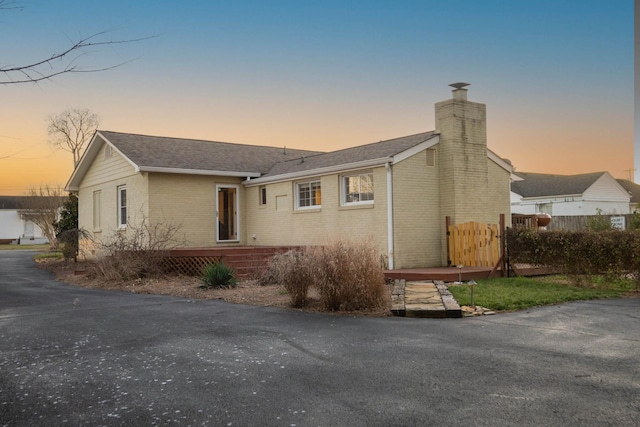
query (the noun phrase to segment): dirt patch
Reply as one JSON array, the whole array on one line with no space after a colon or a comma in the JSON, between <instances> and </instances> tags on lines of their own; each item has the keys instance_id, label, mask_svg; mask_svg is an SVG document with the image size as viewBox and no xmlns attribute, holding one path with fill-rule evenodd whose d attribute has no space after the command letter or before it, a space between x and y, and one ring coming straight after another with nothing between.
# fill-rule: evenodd
<instances>
[{"instance_id":1,"label":"dirt patch","mask_svg":"<svg viewBox=\"0 0 640 427\"><path fill-rule=\"evenodd\" d=\"M90 262L67 263L59 259L43 259L38 261L39 266L53 272L59 281L85 288L95 288L145 294L167 295L190 299L220 299L230 303L284 308L297 311L316 312L323 312L340 315L385 317L393 315L390 310L392 285L386 285L385 297L387 300L385 306L379 309L344 312L328 312L324 311L317 292L314 288L310 288L308 304L302 308L291 308L289 296L283 286L274 285L261 286L254 280L244 280L239 282L237 287L228 289L203 289L199 287L201 283L199 279L191 276L165 276L157 278L141 279L123 282L105 281L90 278L88 273L92 267Z\"/></svg>"}]
</instances>

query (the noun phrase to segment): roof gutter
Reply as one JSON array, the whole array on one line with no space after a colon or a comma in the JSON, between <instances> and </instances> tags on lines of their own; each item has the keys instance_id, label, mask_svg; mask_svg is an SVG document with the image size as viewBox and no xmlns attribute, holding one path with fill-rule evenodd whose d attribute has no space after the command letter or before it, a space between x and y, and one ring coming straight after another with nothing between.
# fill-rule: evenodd
<instances>
[{"instance_id":1,"label":"roof gutter","mask_svg":"<svg viewBox=\"0 0 640 427\"><path fill-rule=\"evenodd\" d=\"M543 201L553 199L579 198L580 198L584 197L582 193L578 193L574 194L570 194L552 195L534 196L526 197L520 195L523 198L520 200L525 201ZM519 195L518 193L514 191L514 193Z\"/></svg>"},{"instance_id":2,"label":"roof gutter","mask_svg":"<svg viewBox=\"0 0 640 427\"><path fill-rule=\"evenodd\" d=\"M136 166L135 168L136 172L170 173L175 174L201 175L216 176L241 177L247 177L252 178L259 177L261 173L255 172L222 171L212 170L189 169L181 168L150 167L146 166Z\"/></svg>"},{"instance_id":3,"label":"roof gutter","mask_svg":"<svg viewBox=\"0 0 640 427\"><path fill-rule=\"evenodd\" d=\"M371 167L383 166L388 163L393 161L393 159L389 157L374 159L346 164L325 167L307 170L288 173L248 180L243 181L243 184L248 187L268 183L274 183L288 181L307 177L337 173Z\"/></svg>"}]
</instances>

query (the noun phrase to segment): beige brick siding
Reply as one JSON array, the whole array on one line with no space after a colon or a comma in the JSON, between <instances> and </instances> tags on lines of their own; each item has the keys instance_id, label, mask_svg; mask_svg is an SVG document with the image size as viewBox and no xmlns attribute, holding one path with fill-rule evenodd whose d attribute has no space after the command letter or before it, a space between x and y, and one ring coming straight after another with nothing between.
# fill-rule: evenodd
<instances>
[{"instance_id":1,"label":"beige brick siding","mask_svg":"<svg viewBox=\"0 0 640 427\"><path fill-rule=\"evenodd\" d=\"M485 105L466 101L448 100L436 104L436 130L441 133L439 146L440 162L440 182L441 212L442 216L450 216L455 224L470 221L476 221L487 222L489 218L487 213L488 177L486 139L486 110Z\"/></svg>"},{"instance_id":2,"label":"beige brick siding","mask_svg":"<svg viewBox=\"0 0 640 427\"><path fill-rule=\"evenodd\" d=\"M246 218L242 213L246 210L243 202L245 189L242 187L240 178L217 177L198 175L188 175L153 173L149 175L149 217L152 223L162 223L179 225L188 247L212 247L217 245L216 238L216 184L233 185L238 186L240 206L239 224L240 242L234 244L244 244L243 231Z\"/></svg>"},{"instance_id":3,"label":"beige brick siding","mask_svg":"<svg viewBox=\"0 0 640 427\"><path fill-rule=\"evenodd\" d=\"M398 163L393 166L393 193L394 203L393 207L394 227L394 268L410 268L442 265L442 253L439 203L440 203L438 176L439 152L436 152L436 167L427 166L427 152L423 151Z\"/></svg>"},{"instance_id":4,"label":"beige brick siding","mask_svg":"<svg viewBox=\"0 0 640 427\"><path fill-rule=\"evenodd\" d=\"M350 207L340 206L340 174L335 174L292 182L281 182L266 185L267 197L267 205L259 206L259 185L246 187L246 203L247 223L246 234L248 244L263 245L318 245L334 239L353 239L360 240L372 236L383 254L387 254L387 216L386 171L384 167L379 167L372 170L358 171L358 173L373 172L374 186L374 204ZM295 210L295 182L304 182L319 179L322 183L322 205L320 209L302 210ZM284 210L276 210L276 200L286 204Z\"/></svg>"},{"instance_id":5,"label":"beige brick siding","mask_svg":"<svg viewBox=\"0 0 640 427\"><path fill-rule=\"evenodd\" d=\"M114 151L111 157L105 158L102 150L90 167L79 186L79 227L89 231L97 242L103 239L110 239L118 230L118 207L117 202L118 198L117 191L118 187L126 184L127 194L127 202L128 222L136 222L144 215L148 216L147 191L147 177L135 172L133 167L124 158ZM100 191L100 229L94 229L94 214L93 210L94 196L95 191ZM91 245L87 244L88 255L95 254L99 248L99 244Z\"/></svg>"}]
</instances>

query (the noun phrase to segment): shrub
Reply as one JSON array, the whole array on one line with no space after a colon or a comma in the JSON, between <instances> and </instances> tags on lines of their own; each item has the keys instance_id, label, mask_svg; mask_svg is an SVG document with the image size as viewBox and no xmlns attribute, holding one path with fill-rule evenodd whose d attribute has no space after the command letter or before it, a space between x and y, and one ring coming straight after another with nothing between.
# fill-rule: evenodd
<instances>
[{"instance_id":1,"label":"shrub","mask_svg":"<svg viewBox=\"0 0 640 427\"><path fill-rule=\"evenodd\" d=\"M54 229L58 243L62 244L62 252L65 260L73 259L77 263L78 251L78 243L80 239L85 239L89 237L87 232L78 228L78 200L76 195L70 193L67 200L63 204L59 214L59 219L53 223Z\"/></svg>"},{"instance_id":2,"label":"shrub","mask_svg":"<svg viewBox=\"0 0 640 427\"><path fill-rule=\"evenodd\" d=\"M126 280L158 276L164 272L163 268L166 257L171 249L183 243L178 237L181 226L168 222L161 221L150 225L147 218L143 217L139 223L129 222L126 230L115 231L112 236L98 243L101 255L94 265L91 275L109 280Z\"/></svg>"},{"instance_id":3,"label":"shrub","mask_svg":"<svg viewBox=\"0 0 640 427\"><path fill-rule=\"evenodd\" d=\"M228 288L235 287L237 283L233 269L222 262L217 262L219 263L210 264L205 267L201 279L203 283L202 288Z\"/></svg>"},{"instance_id":4,"label":"shrub","mask_svg":"<svg viewBox=\"0 0 640 427\"><path fill-rule=\"evenodd\" d=\"M75 229L69 229L62 231L57 234L58 243L61 245L61 249L64 259L67 260L73 259L75 263L77 261L79 250L79 241L83 239L89 239L90 237L89 233L83 229L73 228Z\"/></svg>"},{"instance_id":5,"label":"shrub","mask_svg":"<svg viewBox=\"0 0 640 427\"><path fill-rule=\"evenodd\" d=\"M596 231L539 231L531 229L508 229L507 234L507 246L511 262L554 267L569 275L574 283L580 284L589 283L591 276L603 275L613 279L625 276L640 278L640 233L633 231L612 230Z\"/></svg>"},{"instance_id":6,"label":"shrub","mask_svg":"<svg viewBox=\"0 0 640 427\"><path fill-rule=\"evenodd\" d=\"M588 231L601 231L610 230L613 228L610 220L602 215L602 209L596 209L596 215L588 217L585 225Z\"/></svg>"},{"instance_id":7,"label":"shrub","mask_svg":"<svg viewBox=\"0 0 640 427\"><path fill-rule=\"evenodd\" d=\"M384 258L380 257L377 248L372 240L358 243L338 241L322 246L307 248L303 251L292 251L274 256L268 269L258 282L263 285L272 284L282 284L290 295L292 307L302 307L308 302L308 289L314 285L319 292L322 305L326 310L335 311L342 310L347 311L379 308L386 304L385 293L385 282L383 266Z\"/></svg>"},{"instance_id":8,"label":"shrub","mask_svg":"<svg viewBox=\"0 0 640 427\"><path fill-rule=\"evenodd\" d=\"M629 230L640 230L640 212L636 209L631 216L629 222L628 226Z\"/></svg>"},{"instance_id":9,"label":"shrub","mask_svg":"<svg viewBox=\"0 0 640 427\"><path fill-rule=\"evenodd\" d=\"M385 280L378 251L372 239L361 243L338 241L311 250L311 261L310 273L318 287L322 303L327 310L356 310L377 308L384 304Z\"/></svg>"},{"instance_id":10,"label":"shrub","mask_svg":"<svg viewBox=\"0 0 640 427\"><path fill-rule=\"evenodd\" d=\"M309 288L314 281L312 265L309 251L292 250L282 254L278 254L273 257L270 263L269 268L261 281L262 283L273 282L284 286L291 299L291 306L296 307L303 307L307 302L308 292Z\"/></svg>"}]
</instances>

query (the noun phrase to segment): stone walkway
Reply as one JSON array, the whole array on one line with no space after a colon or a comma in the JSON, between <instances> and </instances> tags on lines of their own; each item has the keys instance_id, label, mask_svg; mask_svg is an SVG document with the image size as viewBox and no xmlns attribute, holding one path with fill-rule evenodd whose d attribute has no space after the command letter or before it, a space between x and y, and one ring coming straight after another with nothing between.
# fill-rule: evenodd
<instances>
[{"instance_id":1,"label":"stone walkway","mask_svg":"<svg viewBox=\"0 0 640 427\"><path fill-rule=\"evenodd\" d=\"M458 318L462 317L461 309L454 297L448 290L444 282L436 281L407 281L403 279L396 279L394 285L394 289L392 293L392 311L394 315L399 316L414 317L437 318Z\"/></svg>"}]
</instances>

